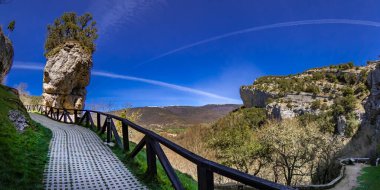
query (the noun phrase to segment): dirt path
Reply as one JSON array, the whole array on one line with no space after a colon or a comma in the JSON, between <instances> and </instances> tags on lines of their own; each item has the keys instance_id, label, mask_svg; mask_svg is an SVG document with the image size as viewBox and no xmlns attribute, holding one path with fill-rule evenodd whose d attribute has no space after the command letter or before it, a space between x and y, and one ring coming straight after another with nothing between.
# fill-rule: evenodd
<instances>
[{"instance_id":1,"label":"dirt path","mask_svg":"<svg viewBox=\"0 0 380 190\"><path fill-rule=\"evenodd\" d=\"M368 165L358 163L354 165L348 165L346 166L345 177L333 188L329 190L349 190L353 189L358 186L357 182L357 178L361 173L362 168L366 167Z\"/></svg>"}]
</instances>

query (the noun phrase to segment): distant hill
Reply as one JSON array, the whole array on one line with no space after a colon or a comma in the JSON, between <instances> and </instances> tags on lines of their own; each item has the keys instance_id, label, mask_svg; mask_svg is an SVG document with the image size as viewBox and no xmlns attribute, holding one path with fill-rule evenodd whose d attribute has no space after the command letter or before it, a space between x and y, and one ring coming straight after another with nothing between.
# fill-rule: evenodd
<instances>
[{"instance_id":1,"label":"distant hill","mask_svg":"<svg viewBox=\"0 0 380 190\"><path fill-rule=\"evenodd\" d=\"M199 124L206 124L211 123L221 118L226 115L230 112L242 106L241 105L231 104L225 104L221 105L209 104L211 105L199 106L200 107L192 106L178 106L156 107L141 107L133 108L129 109L127 115L138 112L142 116L135 122L145 127L150 128L164 127L165 128L181 128ZM112 113L119 115L121 114L122 110L119 110Z\"/></svg>"}]
</instances>

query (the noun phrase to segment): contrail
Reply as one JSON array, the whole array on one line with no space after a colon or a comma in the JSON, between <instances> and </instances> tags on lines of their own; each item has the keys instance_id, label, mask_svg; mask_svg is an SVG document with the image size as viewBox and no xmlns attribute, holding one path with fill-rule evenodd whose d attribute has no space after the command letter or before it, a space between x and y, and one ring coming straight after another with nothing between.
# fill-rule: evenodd
<instances>
[{"instance_id":1,"label":"contrail","mask_svg":"<svg viewBox=\"0 0 380 190\"><path fill-rule=\"evenodd\" d=\"M339 24L358 25L376 27L380 27L380 22L369 21L365 20L361 20L339 19L320 19L318 20L306 20L298 21L284 22L267 25L253 27L245 29L227 33L209 38L193 43L174 49L167 52L159 55L139 64L136 67L140 66L147 63L154 61L161 58L175 53L183 50L214 41L233 36L247 33L257 31L286 27L298 26L303 25L307 25L330 24Z\"/></svg>"},{"instance_id":2,"label":"contrail","mask_svg":"<svg viewBox=\"0 0 380 190\"><path fill-rule=\"evenodd\" d=\"M125 75L121 75L113 73L101 71L98 71L94 70L93 72L92 70L92 75L97 76L110 78L128 80L132 81L136 81L150 84L154 85L168 88L176 90L204 96L218 99L225 100L231 102L242 102L239 100L235 99L226 97L200 90L183 86L178 85L164 82L160 81L142 78L131 76ZM39 65L20 64L16 64L11 67L15 69L37 70L43 71L44 67L45 66ZM21 63L26 63L24 62L18 62Z\"/></svg>"},{"instance_id":3,"label":"contrail","mask_svg":"<svg viewBox=\"0 0 380 190\"><path fill-rule=\"evenodd\" d=\"M12 69L19 69L34 70L42 70L43 72L44 66L40 65L26 64L14 64L12 67ZM21 63L26 63L24 62L18 62Z\"/></svg>"},{"instance_id":4,"label":"contrail","mask_svg":"<svg viewBox=\"0 0 380 190\"><path fill-rule=\"evenodd\" d=\"M122 79L126 80L137 81L154 85L168 88L191 93L205 96L213 98L222 99L235 102L240 102L240 100L230 98L207 92L200 90L182 86L164 82L155 80L141 78L125 75L121 75L107 72L99 71L93 71L92 74L96 76L101 76L111 78L115 78Z\"/></svg>"}]
</instances>

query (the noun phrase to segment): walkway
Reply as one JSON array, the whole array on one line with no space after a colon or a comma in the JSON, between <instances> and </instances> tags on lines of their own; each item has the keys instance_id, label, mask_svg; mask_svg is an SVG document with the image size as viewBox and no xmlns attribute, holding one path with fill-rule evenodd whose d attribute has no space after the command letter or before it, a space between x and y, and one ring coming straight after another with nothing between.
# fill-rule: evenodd
<instances>
[{"instance_id":1,"label":"walkway","mask_svg":"<svg viewBox=\"0 0 380 190\"><path fill-rule=\"evenodd\" d=\"M335 187L330 189L331 190L351 190L358 186L357 179L357 178L361 173L362 168L366 167L366 165L365 164L357 163L354 165L347 165L346 167L345 176Z\"/></svg>"},{"instance_id":2,"label":"walkway","mask_svg":"<svg viewBox=\"0 0 380 190\"><path fill-rule=\"evenodd\" d=\"M51 141L48 155L49 159L48 165L45 170L44 179L45 189L89 189L93 190L102 189L146 189L128 170L122 163L94 132L86 128L70 124L59 123L41 115L30 113L33 120L40 123L53 131L53 137Z\"/></svg>"}]
</instances>

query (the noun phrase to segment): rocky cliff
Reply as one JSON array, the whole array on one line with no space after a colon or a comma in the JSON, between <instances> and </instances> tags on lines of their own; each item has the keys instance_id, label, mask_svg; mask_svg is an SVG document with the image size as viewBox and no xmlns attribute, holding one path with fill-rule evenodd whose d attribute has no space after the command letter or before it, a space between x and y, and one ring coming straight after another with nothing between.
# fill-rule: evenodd
<instances>
[{"instance_id":1,"label":"rocky cliff","mask_svg":"<svg viewBox=\"0 0 380 190\"><path fill-rule=\"evenodd\" d=\"M351 63L308 70L300 74L284 76L268 76L259 78L251 85L241 86L240 93L245 108L241 111L247 110L252 107L265 110L267 118L282 119L296 117L301 120L319 123L320 130L331 133L338 134L345 145L341 155L364 157L379 158L380 128L380 60L376 61L369 61L366 66L355 66Z\"/></svg>"},{"instance_id":2,"label":"rocky cliff","mask_svg":"<svg viewBox=\"0 0 380 190\"><path fill-rule=\"evenodd\" d=\"M359 101L355 110L355 114L360 120L363 115L365 109L361 103L368 95L369 91L366 85L367 75L373 68L375 63L371 62L367 66L361 67L355 67L352 63L321 68L311 69L299 74L286 76L269 76L258 78L252 85L246 86L242 86L240 90L240 94L245 107L255 107L266 108L268 116L278 119L290 118L305 114L305 113L316 114L330 110L337 98L342 97L347 93L351 93Z\"/></svg>"},{"instance_id":3,"label":"rocky cliff","mask_svg":"<svg viewBox=\"0 0 380 190\"><path fill-rule=\"evenodd\" d=\"M0 83L3 83L3 80L10 70L13 63L14 53L13 47L11 42L4 34L0 26Z\"/></svg>"},{"instance_id":4,"label":"rocky cliff","mask_svg":"<svg viewBox=\"0 0 380 190\"><path fill-rule=\"evenodd\" d=\"M375 125L376 127L380 127L380 60L376 61L370 62L371 67L371 71L368 76L368 85L370 90L370 94L368 97L365 101L365 113L369 125Z\"/></svg>"},{"instance_id":5,"label":"rocky cliff","mask_svg":"<svg viewBox=\"0 0 380 190\"><path fill-rule=\"evenodd\" d=\"M361 128L357 132L354 137L350 142L345 148L343 152L344 154L352 156L364 156L372 158L373 161L380 156L380 106L380 60L368 62L368 66L367 67L369 71L367 79L367 84L369 91L368 95L362 102L363 106L364 104L365 113L361 122Z\"/></svg>"},{"instance_id":6,"label":"rocky cliff","mask_svg":"<svg viewBox=\"0 0 380 190\"><path fill-rule=\"evenodd\" d=\"M61 107L68 109L83 109L86 95L86 87L90 81L90 70L92 66L92 55L87 51L77 42L67 42L53 50L54 52L47 57L47 62L44 70L43 87L43 101L46 106Z\"/></svg>"}]
</instances>

